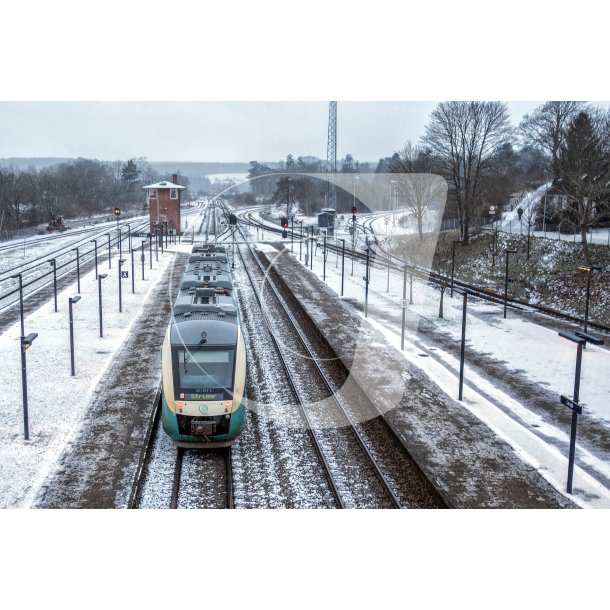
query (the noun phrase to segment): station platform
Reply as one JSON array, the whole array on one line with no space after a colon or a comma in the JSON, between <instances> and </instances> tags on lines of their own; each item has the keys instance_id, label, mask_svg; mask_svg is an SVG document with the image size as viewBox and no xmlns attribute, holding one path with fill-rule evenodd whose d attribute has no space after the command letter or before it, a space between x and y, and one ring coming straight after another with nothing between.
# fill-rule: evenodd
<instances>
[{"instance_id":1,"label":"station platform","mask_svg":"<svg viewBox=\"0 0 610 610\"><path fill-rule=\"evenodd\" d=\"M315 323L321 336L327 341L362 390L374 404L394 431L409 454L448 507L465 509L484 508L520 509L533 508L577 508L575 504L559 492L530 465L521 460L511 446L500 438L462 404L445 393L417 367L413 365L386 341L385 337L363 318L353 304L342 299L313 273L300 264L281 244L273 244L279 254L272 253L267 246L258 253L267 266L271 260L276 274L298 300L304 313Z\"/></svg>"}]
</instances>

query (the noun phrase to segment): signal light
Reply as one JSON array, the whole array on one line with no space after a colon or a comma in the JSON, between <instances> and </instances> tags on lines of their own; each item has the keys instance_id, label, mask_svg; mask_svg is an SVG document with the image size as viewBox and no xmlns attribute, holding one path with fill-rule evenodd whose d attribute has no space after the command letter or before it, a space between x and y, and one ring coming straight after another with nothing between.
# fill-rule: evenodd
<instances>
[{"instance_id":1,"label":"signal light","mask_svg":"<svg viewBox=\"0 0 610 610\"><path fill-rule=\"evenodd\" d=\"M357 208L356 206L352 206L352 213L354 216L357 212Z\"/></svg>"},{"instance_id":2,"label":"signal light","mask_svg":"<svg viewBox=\"0 0 610 610\"><path fill-rule=\"evenodd\" d=\"M286 217L282 217L281 220L281 226L284 228L288 228L288 220Z\"/></svg>"},{"instance_id":3,"label":"signal light","mask_svg":"<svg viewBox=\"0 0 610 610\"><path fill-rule=\"evenodd\" d=\"M287 238L287 232L288 231L284 230L282 232L282 238Z\"/></svg>"}]
</instances>

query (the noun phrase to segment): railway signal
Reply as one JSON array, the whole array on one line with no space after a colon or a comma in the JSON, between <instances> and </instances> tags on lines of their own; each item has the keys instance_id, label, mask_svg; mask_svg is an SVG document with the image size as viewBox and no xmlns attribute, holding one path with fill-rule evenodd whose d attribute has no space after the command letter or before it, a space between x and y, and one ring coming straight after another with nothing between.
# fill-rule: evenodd
<instances>
[{"instance_id":1,"label":"railway signal","mask_svg":"<svg viewBox=\"0 0 610 610\"><path fill-rule=\"evenodd\" d=\"M121 211L119 207L115 207L114 210L114 214L116 218L117 222L117 230L119 226L119 218L121 214Z\"/></svg>"},{"instance_id":2,"label":"railway signal","mask_svg":"<svg viewBox=\"0 0 610 610\"><path fill-rule=\"evenodd\" d=\"M282 233L282 238L287 238L288 218L286 217L282 217L281 220L281 226L283 230Z\"/></svg>"}]
</instances>

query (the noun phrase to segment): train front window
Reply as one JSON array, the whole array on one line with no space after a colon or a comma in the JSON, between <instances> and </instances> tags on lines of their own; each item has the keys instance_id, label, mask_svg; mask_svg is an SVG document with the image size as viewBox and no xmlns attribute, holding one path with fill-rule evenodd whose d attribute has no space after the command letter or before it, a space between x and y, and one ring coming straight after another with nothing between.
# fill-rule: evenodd
<instances>
[{"instance_id":1,"label":"train front window","mask_svg":"<svg viewBox=\"0 0 610 610\"><path fill-rule=\"evenodd\" d=\"M180 382L179 387L183 390L191 390L202 391L216 389L233 389L234 349L207 349L199 347L186 348L177 348L177 362Z\"/></svg>"}]
</instances>

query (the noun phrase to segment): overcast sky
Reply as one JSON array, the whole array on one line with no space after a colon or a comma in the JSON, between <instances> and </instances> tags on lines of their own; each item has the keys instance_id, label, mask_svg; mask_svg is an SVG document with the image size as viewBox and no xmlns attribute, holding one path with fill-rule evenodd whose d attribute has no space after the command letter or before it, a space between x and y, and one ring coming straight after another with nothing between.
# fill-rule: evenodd
<instances>
[{"instance_id":1,"label":"overcast sky","mask_svg":"<svg viewBox=\"0 0 610 610\"><path fill-rule=\"evenodd\" d=\"M290 153L326 158L328 102L52 102L0 102L0 157L83 157L110 160L146 157L151 161L277 161ZM430 114L437 102L338 102L338 159L350 153L360 161L375 161L401 148L407 140L417 141L422 135ZM516 126L524 115L543 102L507 102L513 122Z\"/></svg>"}]
</instances>

